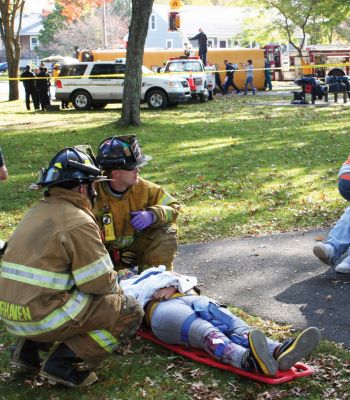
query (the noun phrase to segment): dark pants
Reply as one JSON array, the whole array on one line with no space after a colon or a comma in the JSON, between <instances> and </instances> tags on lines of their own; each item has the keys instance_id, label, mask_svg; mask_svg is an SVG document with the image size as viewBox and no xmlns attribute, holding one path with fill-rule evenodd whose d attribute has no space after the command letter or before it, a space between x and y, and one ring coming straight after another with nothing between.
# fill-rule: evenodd
<instances>
[{"instance_id":1,"label":"dark pants","mask_svg":"<svg viewBox=\"0 0 350 400\"><path fill-rule=\"evenodd\" d=\"M229 87L232 86L239 94L240 90L235 84L233 78L233 76L228 76L225 82L223 87L226 95L227 92Z\"/></svg>"},{"instance_id":2,"label":"dark pants","mask_svg":"<svg viewBox=\"0 0 350 400\"><path fill-rule=\"evenodd\" d=\"M32 99L32 101L36 110L39 109L38 93L37 92L35 88L34 87L32 88L25 88L25 96L26 106L27 110L30 110L30 96Z\"/></svg>"},{"instance_id":3,"label":"dark pants","mask_svg":"<svg viewBox=\"0 0 350 400\"><path fill-rule=\"evenodd\" d=\"M271 75L265 75L264 88L265 89L269 88L267 89L272 90L272 88Z\"/></svg>"},{"instance_id":4,"label":"dark pants","mask_svg":"<svg viewBox=\"0 0 350 400\"><path fill-rule=\"evenodd\" d=\"M50 105L50 100L48 94L48 90L46 89L40 89L38 90L38 94L40 105L42 110L45 110L47 105Z\"/></svg>"},{"instance_id":5,"label":"dark pants","mask_svg":"<svg viewBox=\"0 0 350 400\"><path fill-rule=\"evenodd\" d=\"M201 59L205 67L206 63L207 47L207 45L202 45L200 46L199 47L199 56Z\"/></svg>"},{"instance_id":6,"label":"dark pants","mask_svg":"<svg viewBox=\"0 0 350 400\"><path fill-rule=\"evenodd\" d=\"M216 87L218 87L223 95L224 94L226 93L222 85L222 84L219 72L215 72L215 83Z\"/></svg>"}]
</instances>

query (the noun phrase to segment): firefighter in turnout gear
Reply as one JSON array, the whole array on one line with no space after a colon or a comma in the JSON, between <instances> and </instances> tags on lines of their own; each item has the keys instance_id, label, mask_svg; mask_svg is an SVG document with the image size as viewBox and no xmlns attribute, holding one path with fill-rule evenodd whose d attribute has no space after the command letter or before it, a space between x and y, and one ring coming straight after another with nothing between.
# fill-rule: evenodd
<instances>
[{"instance_id":1,"label":"firefighter in turnout gear","mask_svg":"<svg viewBox=\"0 0 350 400\"><path fill-rule=\"evenodd\" d=\"M96 188L98 193L95 211L98 221L103 233L103 239L117 270L122 270L126 268L133 269L138 266L138 274L151 266L165 265L168 270L172 269L173 261L177 248L177 232L174 224L180 209L180 204L159 186L139 177L140 168L152 158L144 155L135 135L106 138L99 146L97 157L97 162L111 180L99 183Z\"/></svg>"},{"instance_id":2,"label":"firefighter in turnout gear","mask_svg":"<svg viewBox=\"0 0 350 400\"><path fill-rule=\"evenodd\" d=\"M117 276L110 257L101 240L98 226L91 209L96 194L92 183L102 178L98 167L92 158L77 148L65 148L56 154L47 168L42 170L35 188L46 188L45 197L29 210L9 239L2 260L0 283L0 315L7 330L19 338L11 357L10 365L14 371L25 373L38 373L52 384L58 383L71 387L87 386L98 380L94 370L104 358L114 351L119 339L135 333L143 317L143 311L135 299L124 295L117 282ZM51 348L46 360L42 363L38 353L46 348ZM85 368L77 368L82 362Z\"/></svg>"}]
</instances>

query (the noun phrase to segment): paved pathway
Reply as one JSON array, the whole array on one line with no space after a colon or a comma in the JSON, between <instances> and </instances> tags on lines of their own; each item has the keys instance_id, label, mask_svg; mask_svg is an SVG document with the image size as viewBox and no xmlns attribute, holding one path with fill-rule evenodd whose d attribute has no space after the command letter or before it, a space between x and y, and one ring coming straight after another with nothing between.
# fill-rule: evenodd
<instances>
[{"instance_id":1,"label":"paved pathway","mask_svg":"<svg viewBox=\"0 0 350 400\"><path fill-rule=\"evenodd\" d=\"M183 245L179 247L179 254L175 260L174 269L180 273L197 275L202 292L227 304L234 305L261 317L292 325L298 330L312 325L320 328L324 338L332 340L350 347L350 314L349 310L350 288L350 274L337 274L334 269L322 263L313 255L312 249L318 236L326 236L326 231L312 231L308 232L292 232L252 238L233 239L214 242Z\"/></svg>"}]
</instances>

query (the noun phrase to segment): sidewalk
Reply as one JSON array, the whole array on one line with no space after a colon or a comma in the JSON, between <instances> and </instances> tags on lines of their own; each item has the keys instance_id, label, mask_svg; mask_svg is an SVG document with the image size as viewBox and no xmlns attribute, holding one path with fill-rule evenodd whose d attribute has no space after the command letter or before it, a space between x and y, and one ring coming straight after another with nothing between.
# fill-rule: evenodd
<instances>
[{"instance_id":1,"label":"sidewalk","mask_svg":"<svg viewBox=\"0 0 350 400\"><path fill-rule=\"evenodd\" d=\"M350 347L350 317L348 305L350 296L350 274L337 274L334 269L322 263L313 255L312 248L316 242L315 238L328 235L326 231L312 231L308 232L291 232L251 238L233 239L215 242L183 245L179 247L179 252L174 264L174 270L180 273L197 276L202 293L227 304L234 305L252 314L281 323L290 324L296 329L301 329L312 325L320 328L324 339L328 339Z\"/></svg>"}]
</instances>

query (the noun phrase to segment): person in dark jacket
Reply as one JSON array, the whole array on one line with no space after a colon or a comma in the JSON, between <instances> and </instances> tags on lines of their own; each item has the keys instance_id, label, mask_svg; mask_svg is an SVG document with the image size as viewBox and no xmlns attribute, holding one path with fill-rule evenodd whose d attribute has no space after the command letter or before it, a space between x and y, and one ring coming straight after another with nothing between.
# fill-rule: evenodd
<instances>
[{"instance_id":1,"label":"person in dark jacket","mask_svg":"<svg viewBox=\"0 0 350 400\"><path fill-rule=\"evenodd\" d=\"M26 106L27 110L30 110L30 98L31 96L34 106L34 107L37 111L39 108L38 94L37 92L34 73L30 70L30 66L26 65L25 71L21 74L21 79L23 82L24 87L25 91L25 96Z\"/></svg>"},{"instance_id":2,"label":"person in dark jacket","mask_svg":"<svg viewBox=\"0 0 350 400\"><path fill-rule=\"evenodd\" d=\"M236 89L236 92L237 94L241 92L239 88L235 85L234 80L234 73L238 68L237 64L233 64L229 62L226 60L224 60L224 62L226 69L226 77L223 88L225 93L223 94L227 94L228 90L228 89L231 85L235 91Z\"/></svg>"},{"instance_id":3,"label":"person in dark jacket","mask_svg":"<svg viewBox=\"0 0 350 400\"><path fill-rule=\"evenodd\" d=\"M264 84L264 88L266 91L268 87L268 90L272 90L271 73L271 65L269 61L265 57L264 73L265 77Z\"/></svg>"},{"instance_id":4,"label":"person in dark jacket","mask_svg":"<svg viewBox=\"0 0 350 400\"><path fill-rule=\"evenodd\" d=\"M38 94L40 105L42 110L44 111L49 104L50 106L50 101L48 93L49 85L49 81L47 76L47 72L46 72L44 67L40 67L39 69L39 73L35 76L40 79L37 79L36 83Z\"/></svg>"},{"instance_id":5,"label":"person in dark jacket","mask_svg":"<svg viewBox=\"0 0 350 400\"><path fill-rule=\"evenodd\" d=\"M204 65L206 65L207 45L207 37L205 33L203 32L201 28L199 28L199 33L195 36L194 37L189 39L190 41L195 40L199 41L198 42L199 48L199 56L201 59Z\"/></svg>"}]
</instances>

